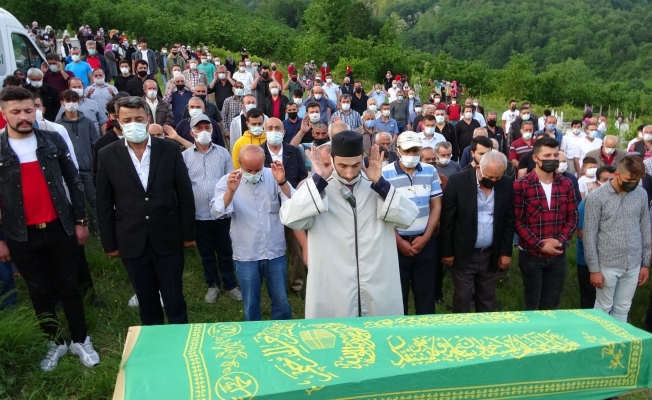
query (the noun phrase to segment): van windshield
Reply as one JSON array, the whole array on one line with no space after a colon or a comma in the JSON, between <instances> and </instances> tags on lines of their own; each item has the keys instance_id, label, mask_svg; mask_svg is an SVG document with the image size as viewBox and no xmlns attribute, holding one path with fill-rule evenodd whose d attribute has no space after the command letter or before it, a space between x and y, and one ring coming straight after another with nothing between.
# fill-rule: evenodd
<instances>
[{"instance_id":1,"label":"van windshield","mask_svg":"<svg viewBox=\"0 0 652 400\"><path fill-rule=\"evenodd\" d=\"M40 65L44 62L36 49L35 44L25 35L18 33L12 33L11 36L16 64L16 68L26 73L29 68L40 68Z\"/></svg>"}]
</instances>

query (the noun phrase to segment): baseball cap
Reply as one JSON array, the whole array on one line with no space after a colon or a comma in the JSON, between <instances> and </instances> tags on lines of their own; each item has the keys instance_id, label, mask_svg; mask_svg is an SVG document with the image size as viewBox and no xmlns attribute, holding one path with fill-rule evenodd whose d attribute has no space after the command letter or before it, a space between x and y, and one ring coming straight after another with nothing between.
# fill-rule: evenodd
<instances>
[{"instance_id":1,"label":"baseball cap","mask_svg":"<svg viewBox=\"0 0 652 400\"><path fill-rule=\"evenodd\" d=\"M190 125L192 127L196 126L198 123L203 121L211 123L209 117L204 114L200 114L191 118Z\"/></svg>"},{"instance_id":2,"label":"baseball cap","mask_svg":"<svg viewBox=\"0 0 652 400\"><path fill-rule=\"evenodd\" d=\"M419 148L423 147L421 139L418 133L411 131L405 131L399 135L397 142L398 146L403 150L407 150L411 148L419 147Z\"/></svg>"}]
</instances>

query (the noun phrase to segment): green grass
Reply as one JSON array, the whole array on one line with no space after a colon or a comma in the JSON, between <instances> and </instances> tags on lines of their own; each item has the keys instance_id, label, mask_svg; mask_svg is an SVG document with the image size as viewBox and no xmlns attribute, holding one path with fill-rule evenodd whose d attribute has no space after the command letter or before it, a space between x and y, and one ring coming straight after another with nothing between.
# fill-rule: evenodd
<instances>
[{"instance_id":1,"label":"green grass","mask_svg":"<svg viewBox=\"0 0 652 400\"><path fill-rule=\"evenodd\" d=\"M134 294L121 261L105 257L98 240L93 238L87 246L87 254L97 291L107 304L101 309L87 307L87 320L90 334L101 359L101 364L93 368L84 368L76 357L69 355L63 358L57 368L51 373L40 372L38 365L44 348L22 278L17 280L19 304L18 310L0 312L0 399L104 399L111 398L120 361L127 328L140 323L137 309L127 308L127 301ZM206 304L203 299L206 291L200 259L196 249L187 251L184 278L184 288L190 322L243 321L242 304L222 295L215 304ZM521 310L523 298L521 277L515 257L509 271L509 279L499 284L497 298L502 310ZM569 253L569 269L561 306L566 309L579 307L574 245ZM633 325L643 328L652 284L648 283L637 291L630 316ZM302 318L304 314L304 302L295 295L289 295L294 318ZM444 283L445 303L452 304L452 286L450 274L446 274ZM652 399L652 391L646 391L626 396L627 400ZM262 312L264 319L270 319L270 302L268 297L263 296ZM440 308L436 312L445 313L450 311ZM411 303L411 313L415 312Z\"/></svg>"}]
</instances>

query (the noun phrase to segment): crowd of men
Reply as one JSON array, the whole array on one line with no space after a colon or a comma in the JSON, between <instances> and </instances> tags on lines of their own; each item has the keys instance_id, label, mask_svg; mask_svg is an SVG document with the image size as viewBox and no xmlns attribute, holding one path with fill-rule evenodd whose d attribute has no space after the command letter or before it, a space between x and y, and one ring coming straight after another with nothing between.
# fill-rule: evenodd
<instances>
[{"instance_id":1,"label":"crowd of men","mask_svg":"<svg viewBox=\"0 0 652 400\"><path fill-rule=\"evenodd\" d=\"M42 66L5 79L0 97L0 188L1 231L0 260L3 294L13 288L12 262L26 283L35 311L52 342L40 368L50 372L68 351L79 356L85 366L100 363L86 328L83 298L101 306L83 249L91 228L98 234L108 257L121 257L135 294L128 303L139 308L142 325L189 322L183 291L184 249L196 246L201 257L207 289L204 301L214 304L222 293L242 302L245 321L261 320L261 286L265 280L273 319L293 318L286 288L305 298L305 318L325 318L408 314L410 289L417 314L432 314L443 301L443 275L450 270L454 287L452 312L495 312L497 280L512 262L513 247L518 246L518 265L523 278L524 310L553 310L559 306L568 271L567 250L577 231L577 277L581 307L598 308L625 322L637 287L648 280L651 254L650 203L652 196L652 126L643 126L626 150L595 121L572 121L570 131L562 135L554 115L534 116L530 104L511 101L505 113L486 112L475 97L458 104L456 85L436 84L428 99L422 101L403 75L389 75L367 92L349 69L342 85L335 84L325 62L308 85L291 65L286 75L275 66L252 63L244 48L236 70L221 64L219 58L175 44L163 61L151 54L143 37L133 58L120 60L120 74L109 79L93 40L85 40L85 50L71 45L69 62L53 51ZM70 343L61 335L55 314L60 303L69 324ZM6 307L15 301L15 293L4 298ZM647 316L648 329L652 330L652 314Z\"/></svg>"}]
</instances>

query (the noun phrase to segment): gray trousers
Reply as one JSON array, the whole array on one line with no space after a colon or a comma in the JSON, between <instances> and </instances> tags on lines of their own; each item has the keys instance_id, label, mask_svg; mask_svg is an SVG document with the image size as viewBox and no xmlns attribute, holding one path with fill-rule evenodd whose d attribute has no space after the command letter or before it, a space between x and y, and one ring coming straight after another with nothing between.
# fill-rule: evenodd
<instances>
[{"instance_id":1,"label":"gray trousers","mask_svg":"<svg viewBox=\"0 0 652 400\"><path fill-rule=\"evenodd\" d=\"M491 251L483 252L473 251L467 265L463 266L455 266L452 270L453 283L454 287L453 308L454 313L469 313L472 298L475 298L475 308L476 312L494 312L496 308L495 294L498 277L496 266L491 265L492 255ZM475 288L475 294L472 293Z\"/></svg>"}]
</instances>

